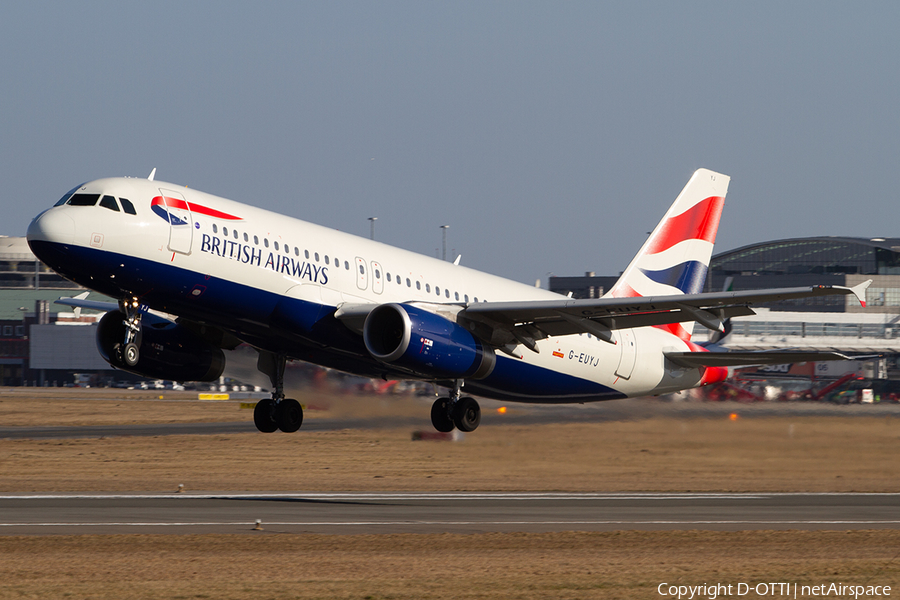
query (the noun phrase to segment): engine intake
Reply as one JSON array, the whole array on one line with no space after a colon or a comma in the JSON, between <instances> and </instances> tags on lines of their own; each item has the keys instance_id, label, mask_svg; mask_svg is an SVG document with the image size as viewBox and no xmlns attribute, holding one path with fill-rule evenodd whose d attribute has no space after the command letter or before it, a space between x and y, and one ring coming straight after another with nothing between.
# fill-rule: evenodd
<instances>
[{"instance_id":1,"label":"engine intake","mask_svg":"<svg viewBox=\"0 0 900 600\"><path fill-rule=\"evenodd\" d=\"M458 324L438 315L412 305L391 303L378 306L369 313L363 328L363 334L366 347L372 356L382 362L400 367L422 377L437 379L483 379L491 373L495 365L496 358L492 348L483 345L481 341Z\"/></svg>"},{"instance_id":2,"label":"engine intake","mask_svg":"<svg viewBox=\"0 0 900 600\"><path fill-rule=\"evenodd\" d=\"M222 350L181 325L151 314L144 314L142 318L140 356L138 363L133 368L125 364L116 348L122 344L125 337L124 313L117 311L110 311L100 319L97 332L97 346L102 357L115 368L148 378L181 381L213 381L218 379L224 371L226 361Z\"/></svg>"}]
</instances>

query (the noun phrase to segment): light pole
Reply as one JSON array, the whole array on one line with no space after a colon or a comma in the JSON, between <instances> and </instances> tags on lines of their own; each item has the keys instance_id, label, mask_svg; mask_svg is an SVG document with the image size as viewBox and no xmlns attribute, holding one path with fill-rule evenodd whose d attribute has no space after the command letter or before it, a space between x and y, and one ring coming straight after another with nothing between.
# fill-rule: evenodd
<instances>
[{"instance_id":1,"label":"light pole","mask_svg":"<svg viewBox=\"0 0 900 600\"><path fill-rule=\"evenodd\" d=\"M442 229L442 260L446 260L446 243L447 229L449 229L450 225L443 225L439 227Z\"/></svg>"},{"instance_id":2,"label":"light pole","mask_svg":"<svg viewBox=\"0 0 900 600\"><path fill-rule=\"evenodd\" d=\"M369 217L368 219L370 222L370 239L374 241L375 229L375 221L377 221L377 217Z\"/></svg>"}]
</instances>

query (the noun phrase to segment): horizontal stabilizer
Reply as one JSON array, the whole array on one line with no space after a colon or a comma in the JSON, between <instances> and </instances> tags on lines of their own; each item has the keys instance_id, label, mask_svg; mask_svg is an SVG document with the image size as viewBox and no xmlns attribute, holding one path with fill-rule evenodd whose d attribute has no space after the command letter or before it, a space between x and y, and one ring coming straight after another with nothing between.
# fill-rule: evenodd
<instances>
[{"instance_id":1,"label":"horizontal stabilizer","mask_svg":"<svg viewBox=\"0 0 900 600\"><path fill-rule=\"evenodd\" d=\"M731 351L727 352L669 352L665 353L666 358L677 365L688 368L707 367L732 367L783 364L822 361L851 360L866 358L874 358L874 356L858 357L847 356L836 352L773 351Z\"/></svg>"}]
</instances>

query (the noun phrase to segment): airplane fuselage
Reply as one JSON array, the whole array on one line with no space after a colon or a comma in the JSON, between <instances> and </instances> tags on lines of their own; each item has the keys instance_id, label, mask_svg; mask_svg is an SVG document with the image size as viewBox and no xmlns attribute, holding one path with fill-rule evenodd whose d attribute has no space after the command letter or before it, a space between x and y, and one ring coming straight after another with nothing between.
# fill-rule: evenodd
<instances>
[{"instance_id":1,"label":"airplane fuselage","mask_svg":"<svg viewBox=\"0 0 900 600\"><path fill-rule=\"evenodd\" d=\"M359 333L334 314L343 306L397 304L421 306L452 321L459 311L476 303L533 300L559 300L555 293L170 183L128 178L110 178L85 183L35 219L27 235L35 254L58 273L92 290L117 298L135 297L150 308L226 332L259 349L369 377L410 378L410 372L373 358ZM582 402L670 392L700 385L705 369L676 367L664 359L661 351L691 351L692 345L661 327L638 327L618 331L615 344L588 333L547 337L536 341L536 352L522 346L508 354L499 352L489 376L465 381L465 391L487 397L524 402Z\"/></svg>"}]
</instances>

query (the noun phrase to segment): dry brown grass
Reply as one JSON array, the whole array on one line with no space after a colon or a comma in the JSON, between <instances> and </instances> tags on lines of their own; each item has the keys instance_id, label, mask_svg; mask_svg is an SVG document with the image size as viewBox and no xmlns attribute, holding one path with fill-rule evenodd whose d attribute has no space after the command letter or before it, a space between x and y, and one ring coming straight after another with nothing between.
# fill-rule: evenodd
<instances>
[{"instance_id":1,"label":"dry brown grass","mask_svg":"<svg viewBox=\"0 0 900 600\"><path fill-rule=\"evenodd\" d=\"M7 427L111 425L252 421L252 412L240 408L241 400L215 401L198 401L198 392L159 390L124 390L97 388L0 388L0 426ZM323 392L311 392L307 395L316 408L333 405L333 395ZM307 411L307 418L316 418L323 412L319 410Z\"/></svg>"},{"instance_id":2,"label":"dry brown grass","mask_svg":"<svg viewBox=\"0 0 900 600\"><path fill-rule=\"evenodd\" d=\"M0 537L0 598L90 598L98 600L129 598L302 599L383 599L518 598L522 599L659 598L656 588L661 583L677 584L787 582L813 585L834 582L900 587L900 531L818 532L704 532L700 531L527 534L322 536L316 535L175 536L171 535Z\"/></svg>"},{"instance_id":3,"label":"dry brown grass","mask_svg":"<svg viewBox=\"0 0 900 600\"><path fill-rule=\"evenodd\" d=\"M791 419L767 418L730 420L724 418L683 421L668 419L599 423L484 427L458 442L412 442L409 429L300 432L293 434L251 434L46 440L0 440L0 491L168 491L183 483L187 491L253 490L444 491L450 490L673 491L862 491L879 492L900 491L900 461L895 460L900 443L900 419L811 417Z\"/></svg>"}]
</instances>

